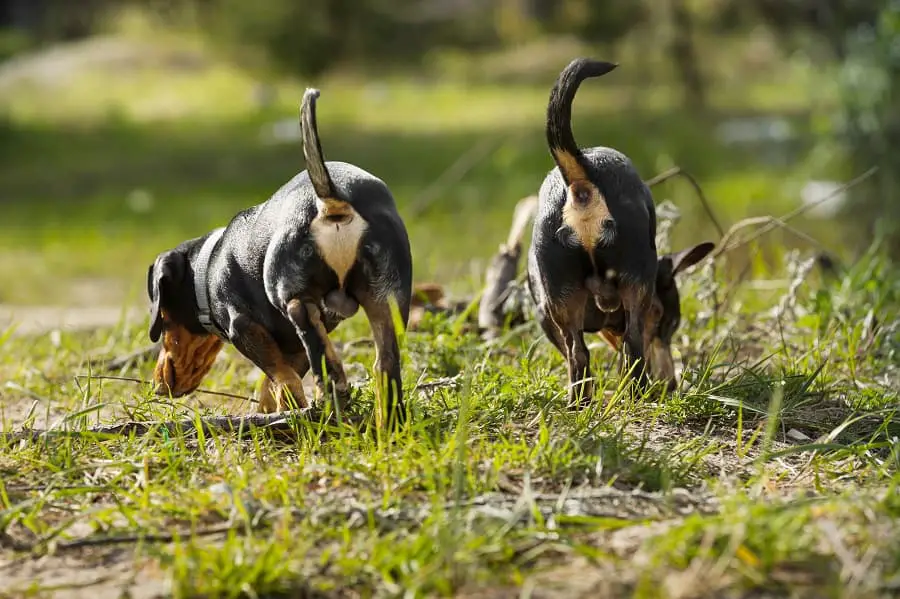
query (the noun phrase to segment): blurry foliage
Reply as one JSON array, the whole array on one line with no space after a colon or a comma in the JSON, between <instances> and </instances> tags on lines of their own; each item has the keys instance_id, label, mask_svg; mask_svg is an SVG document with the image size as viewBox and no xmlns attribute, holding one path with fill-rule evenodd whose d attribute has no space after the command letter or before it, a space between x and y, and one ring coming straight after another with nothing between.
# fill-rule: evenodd
<instances>
[{"instance_id":1,"label":"blurry foliage","mask_svg":"<svg viewBox=\"0 0 900 599\"><path fill-rule=\"evenodd\" d=\"M872 23L877 18L884 0L752 0L744 5L780 35L783 41L796 47L796 43L804 39L797 34L812 35L821 38L838 59L843 59L847 52L847 32Z\"/></svg>"},{"instance_id":2,"label":"blurry foliage","mask_svg":"<svg viewBox=\"0 0 900 599\"><path fill-rule=\"evenodd\" d=\"M281 70L304 76L318 75L335 66L352 62L356 67L369 68L414 62L430 47L453 41L468 41L465 29L454 32L442 22L417 13L418 0L405 0L360 2L356 0L270 0L263 2L248 3L243 0L210 0L210 9L200 14L200 18L213 34L233 48L259 48L273 65Z\"/></svg>"},{"instance_id":3,"label":"blurry foliage","mask_svg":"<svg viewBox=\"0 0 900 599\"><path fill-rule=\"evenodd\" d=\"M596 43L611 43L625 35L633 28L645 22L649 15L648 0L623 2L596 2L592 0L564 0L557 2L546 2L554 8L546 13L549 17L546 22L547 32L574 35L587 42Z\"/></svg>"},{"instance_id":4,"label":"blurry foliage","mask_svg":"<svg viewBox=\"0 0 900 599\"><path fill-rule=\"evenodd\" d=\"M337 66L351 65L366 70L419 63L432 49L452 47L473 51L524 41L539 35L565 33L591 43L612 43L646 20L648 0L625 2L595 2L588 0L494 0L487 2L472 0L260 0L251 3L240 0L89 0L77 3L66 0L29 0L30 22L40 24L31 31L44 42L85 35L102 24L105 16L123 7L140 7L172 25L196 24L215 41L244 58L260 57L279 70L300 76L315 76Z\"/></svg>"},{"instance_id":5,"label":"blurry foliage","mask_svg":"<svg viewBox=\"0 0 900 599\"><path fill-rule=\"evenodd\" d=\"M24 32L16 30L0 30L0 63L30 48L33 44L33 38Z\"/></svg>"},{"instance_id":6,"label":"blurry foliage","mask_svg":"<svg viewBox=\"0 0 900 599\"><path fill-rule=\"evenodd\" d=\"M704 111L709 84L705 70L711 61L703 52L711 40L735 33L747 34L761 29L775 34L788 54L803 54L815 68L838 69L842 103L832 135L846 150L848 170L858 172L873 164L881 164L880 176L872 184L855 189L849 216L868 237L876 231L875 223L894 240L887 245L900 255L898 184L900 161L900 0L623 0L608 2L573 0L255 0L0 0L0 61L34 45L84 36L104 28L106 17L124 7L138 7L171 26L200 29L207 38L234 57L292 75L315 77L333 69L351 67L368 75L396 67L434 65L428 59L433 50L460 49L471 55L480 51L520 45L544 36L567 35L614 54L613 43L634 31L665 56L683 86L685 107ZM12 23L16 14L18 29L2 29Z\"/></svg>"},{"instance_id":7,"label":"blurry foliage","mask_svg":"<svg viewBox=\"0 0 900 599\"><path fill-rule=\"evenodd\" d=\"M852 190L845 212L849 222L857 231L863 246L874 236L884 236L887 247L894 257L900 256L900 120L900 0L713 0L717 5L713 21L725 31L764 24L775 33L787 52L801 52L818 65L838 65L838 86L841 101L829 137L840 145L851 172L856 175L876 164L880 167L879 173L867 183Z\"/></svg>"},{"instance_id":8,"label":"blurry foliage","mask_svg":"<svg viewBox=\"0 0 900 599\"><path fill-rule=\"evenodd\" d=\"M880 168L879 173L869 184L856 189L850 199L847 212L862 234L885 236L888 249L895 258L900 256L900 148L900 0L885 1L875 24L864 24L847 33L845 44L847 58L842 67L840 81L843 103L838 129L850 160L859 171L877 164Z\"/></svg>"},{"instance_id":9,"label":"blurry foliage","mask_svg":"<svg viewBox=\"0 0 900 599\"><path fill-rule=\"evenodd\" d=\"M458 48L474 51L527 40L537 35L563 33L575 36L590 43L615 41L643 21L646 11L643 2L617 2L601 3L584 0L547 1L497 0L490 2L473 2L465 0L308 0L301 2L278 0L249 4L241 0L205 0L211 9L202 14L210 30L232 45L259 47L276 67L300 75L318 75L334 66L352 64L357 68L378 69L388 66L418 63L429 51L440 48Z\"/></svg>"}]
</instances>

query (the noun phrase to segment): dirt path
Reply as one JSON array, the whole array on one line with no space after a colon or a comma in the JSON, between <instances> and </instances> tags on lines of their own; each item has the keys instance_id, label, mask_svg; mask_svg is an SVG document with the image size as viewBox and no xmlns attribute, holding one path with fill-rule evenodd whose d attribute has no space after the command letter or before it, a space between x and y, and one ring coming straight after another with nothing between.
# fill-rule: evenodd
<instances>
[{"instance_id":1,"label":"dirt path","mask_svg":"<svg viewBox=\"0 0 900 599\"><path fill-rule=\"evenodd\" d=\"M116 326L125 318L131 320L143 317L142 311L135 307L125 308L118 306L70 307L54 306L20 306L0 304L0 334L11 326L15 327L14 335L42 334L55 330L74 331Z\"/></svg>"},{"instance_id":2,"label":"dirt path","mask_svg":"<svg viewBox=\"0 0 900 599\"><path fill-rule=\"evenodd\" d=\"M15 596L35 584L55 590L38 596L76 598L87 597L102 599L126 596L145 598L166 596L167 590L161 573L150 564L135 563L131 550L112 549L104 551L87 551L69 555L47 555L37 560L20 562L0 553L0 595L11 593ZM13 335L44 334L55 330L66 331L86 330L115 326L125 319L132 320L143 318L143 312L136 308L124 309L118 306L73 307L0 305L0 335L10 326L15 327ZM28 401L21 405L5 406L6 417L15 422L19 407L27 408Z\"/></svg>"},{"instance_id":3,"label":"dirt path","mask_svg":"<svg viewBox=\"0 0 900 599\"><path fill-rule=\"evenodd\" d=\"M152 560L144 559L135 561L133 549L89 549L57 555L46 555L35 560L18 561L0 556L0 596L26 596L29 588L36 586L45 590L33 596L63 599L115 599L128 596L133 599L151 599L168 596L169 590L163 574Z\"/></svg>"}]
</instances>

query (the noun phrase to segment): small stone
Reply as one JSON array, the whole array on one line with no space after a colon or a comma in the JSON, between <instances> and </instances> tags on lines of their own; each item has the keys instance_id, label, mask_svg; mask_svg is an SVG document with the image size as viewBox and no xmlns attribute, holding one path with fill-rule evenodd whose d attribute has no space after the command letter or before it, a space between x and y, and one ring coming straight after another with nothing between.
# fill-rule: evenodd
<instances>
[{"instance_id":1,"label":"small stone","mask_svg":"<svg viewBox=\"0 0 900 599\"><path fill-rule=\"evenodd\" d=\"M790 439L796 441L809 441L812 439L802 432L796 429L791 428L785 435Z\"/></svg>"}]
</instances>

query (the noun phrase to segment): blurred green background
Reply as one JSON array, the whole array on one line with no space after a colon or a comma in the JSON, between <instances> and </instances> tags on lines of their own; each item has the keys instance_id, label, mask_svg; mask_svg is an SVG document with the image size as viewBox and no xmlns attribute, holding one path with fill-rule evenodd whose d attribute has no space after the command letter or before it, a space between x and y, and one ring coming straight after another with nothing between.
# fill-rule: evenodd
<instances>
[{"instance_id":1,"label":"blurred green background","mask_svg":"<svg viewBox=\"0 0 900 599\"><path fill-rule=\"evenodd\" d=\"M320 129L326 158L353 162L384 179L393 190L412 236L417 281L438 279L461 292L479 286L486 260L505 236L514 202L536 191L552 162L544 144L542 120L550 87L559 70L577 54L620 62L618 71L584 84L575 102L574 130L580 145L611 145L630 155L645 179L675 164L696 176L726 227L747 216L783 214L874 165L882 166L877 176L837 201L794 222L839 256L851 259L878 237L897 255L898 174L900 170L900 3L896 0L303 0L166 0L0 0L0 304L141 305L147 265L159 251L228 221L238 209L263 201L303 166L296 116L304 86L320 87ZM688 184L675 180L653 189L658 203L669 199L682 211L672 245L719 239ZM782 248L810 246L789 234L776 232L728 262L732 267L755 256L776 263Z\"/></svg>"}]
</instances>

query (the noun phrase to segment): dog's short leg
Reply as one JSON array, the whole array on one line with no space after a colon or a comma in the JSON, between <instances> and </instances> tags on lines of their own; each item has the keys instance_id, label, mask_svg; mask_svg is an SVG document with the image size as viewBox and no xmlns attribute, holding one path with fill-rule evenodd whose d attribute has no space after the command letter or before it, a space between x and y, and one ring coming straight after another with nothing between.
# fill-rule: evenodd
<instances>
[{"instance_id":1,"label":"dog's short leg","mask_svg":"<svg viewBox=\"0 0 900 599\"><path fill-rule=\"evenodd\" d=\"M328 331L321 312L317 306L311 303L305 304L298 299L289 301L286 310L287 316L294 326L306 350L313 374L320 392L327 397L333 397L341 408L349 405L350 397L349 387L341 361L328 335ZM330 385L326 387L326 377Z\"/></svg>"},{"instance_id":2,"label":"dog's short leg","mask_svg":"<svg viewBox=\"0 0 900 599\"><path fill-rule=\"evenodd\" d=\"M574 293L566 299L566 307L552 315L552 323L548 326L555 326L558 330L557 334L565 350L569 382L568 404L572 407L585 406L591 402L593 395L593 384L590 366L590 355L585 342L583 330L584 322L584 306L586 297L585 293Z\"/></svg>"},{"instance_id":3,"label":"dog's short leg","mask_svg":"<svg viewBox=\"0 0 900 599\"><path fill-rule=\"evenodd\" d=\"M611 331L604 329L599 332L600 335L615 352L619 352L621 350L622 342L623 341L622 336L616 334Z\"/></svg>"},{"instance_id":4,"label":"dog's short leg","mask_svg":"<svg viewBox=\"0 0 900 599\"><path fill-rule=\"evenodd\" d=\"M570 388L568 402L571 407L585 406L590 403L593 397L593 384L590 366L590 354L584 340L583 331L575 327L571 327L562 331L564 342L568 350L568 368Z\"/></svg>"},{"instance_id":5,"label":"dog's short leg","mask_svg":"<svg viewBox=\"0 0 900 599\"><path fill-rule=\"evenodd\" d=\"M647 351L647 333L646 329L648 312L651 304L651 296L646 288L636 285L630 285L623 290L623 305L628 315L626 323L626 330L624 335L625 363L626 369L631 369L631 374L643 390L649 387L650 381L648 375L647 362L645 358Z\"/></svg>"},{"instance_id":6,"label":"dog's short leg","mask_svg":"<svg viewBox=\"0 0 900 599\"><path fill-rule=\"evenodd\" d=\"M283 410L285 406L289 405L286 395L284 385L280 385L274 382L264 373L264 380L261 386L258 401L262 411L270 412ZM309 370L309 361L305 351L301 351L296 353L283 353L284 360L296 373L301 380ZM262 406L266 406L270 409L262 410ZM303 392L301 385L300 392Z\"/></svg>"},{"instance_id":7,"label":"dog's short leg","mask_svg":"<svg viewBox=\"0 0 900 599\"><path fill-rule=\"evenodd\" d=\"M275 341L265 328L245 315L240 314L232 317L230 339L237 349L263 371L266 377L259 396L259 410L264 413L269 413L293 408L292 402L301 408L307 405L300 375L286 358ZM288 391L293 398L293 402L287 396Z\"/></svg>"},{"instance_id":8,"label":"dog's short leg","mask_svg":"<svg viewBox=\"0 0 900 599\"><path fill-rule=\"evenodd\" d=\"M400 353L390 302L375 297L371 294L365 293L359 298L370 324L376 348L376 357L374 368L376 379L376 421L379 426L389 424L392 416L396 414L396 422L400 423L404 415Z\"/></svg>"},{"instance_id":9,"label":"dog's short leg","mask_svg":"<svg viewBox=\"0 0 900 599\"><path fill-rule=\"evenodd\" d=\"M568 352L562 338L559 327L556 324L545 312L539 311L537 316L540 325L545 334L554 346L560 353L564 359L568 360Z\"/></svg>"}]
</instances>

